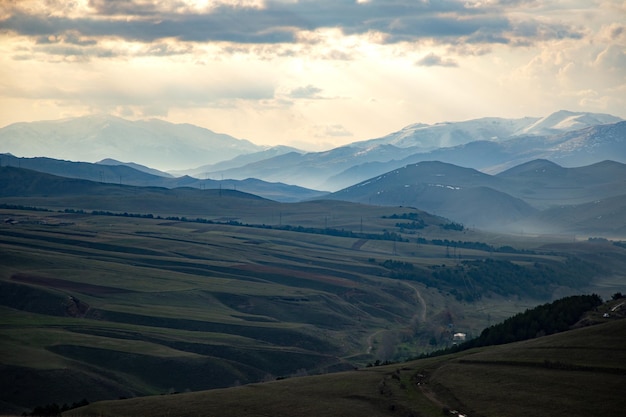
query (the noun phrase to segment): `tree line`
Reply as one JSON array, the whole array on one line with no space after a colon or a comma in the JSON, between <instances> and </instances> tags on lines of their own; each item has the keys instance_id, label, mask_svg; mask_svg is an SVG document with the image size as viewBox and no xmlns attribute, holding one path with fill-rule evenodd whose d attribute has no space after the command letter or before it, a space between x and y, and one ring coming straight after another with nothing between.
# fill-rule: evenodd
<instances>
[{"instance_id":1,"label":"tree line","mask_svg":"<svg viewBox=\"0 0 626 417\"><path fill-rule=\"evenodd\" d=\"M71 405L65 404L61 405L54 403L38 406L33 409L31 413L22 412L22 416L34 416L41 417L56 416L60 416L63 412L88 405L89 403L86 398L80 401L72 403Z\"/></svg>"},{"instance_id":2,"label":"tree line","mask_svg":"<svg viewBox=\"0 0 626 417\"><path fill-rule=\"evenodd\" d=\"M450 292L458 301L475 302L490 293L506 296L514 295L519 296L523 295L539 299L548 299L556 286L566 286L576 288L585 284L590 277L598 273L597 268L593 265L574 257L570 257L564 263L537 263L523 266L507 260L499 260L489 258L481 260L467 260L452 266L436 265L429 268L416 267L410 262L391 260L385 260L379 264L388 270L387 277L395 279L419 282L429 287L436 288Z\"/></svg>"},{"instance_id":3,"label":"tree line","mask_svg":"<svg viewBox=\"0 0 626 417\"><path fill-rule=\"evenodd\" d=\"M413 359L444 355L479 347L484 347L509 343L536 338L569 330L574 325L588 312L594 310L604 302L598 294L578 295L565 297L552 302L541 305L517 314L499 323L484 329L479 337L448 348L425 354Z\"/></svg>"},{"instance_id":4,"label":"tree line","mask_svg":"<svg viewBox=\"0 0 626 417\"><path fill-rule=\"evenodd\" d=\"M517 314L496 325L484 329L478 338L468 341L461 345L465 349L502 344L535 338L540 336L554 334L568 330L581 319L584 313L594 310L604 302L598 294L591 295L580 295L566 297L553 302L544 304Z\"/></svg>"}]
</instances>

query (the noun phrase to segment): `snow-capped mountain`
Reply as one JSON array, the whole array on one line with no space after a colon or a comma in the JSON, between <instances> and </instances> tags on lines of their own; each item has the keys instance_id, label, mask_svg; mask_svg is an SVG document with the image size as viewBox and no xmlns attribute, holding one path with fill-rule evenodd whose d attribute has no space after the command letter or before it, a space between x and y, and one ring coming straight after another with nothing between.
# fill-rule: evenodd
<instances>
[{"instance_id":1,"label":"snow-capped mountain","mask_svg":"<svg viewBox=\"0 0 626 417\"><path fill-rule=\"evenodd\" d=\"M527 134L536 135L549 135L573 131L589 127L600 125L616 123L622 121L620 118L607 114L580 112L574 112L562 110L538 120L534 123L516 132L516 136Z\"/></svg>"},{"instance_id":2,"label":"snow-capped mountain","mask_svg":"<svg viewBox=\"0 0 626 417\"><path fill-rule=\"evenodd\" d=\"M458 122L444 122L431 125L419 123L410 125L398 131L380 138L353 143L354 146L368 147L374 145L387 144L402 148L416 147L423 151L456 146L476 141L500 141L523 135L552 135L604 124L617 123L623 119L606 114L582 112L574 112L562 110L542 118L538 117L528 117L517 119L509 119L490 117Z\"/></svg>"},{"instance_id":3,"label":"snow-capped mountain","mask_svg":"<svg viewBox=\"0 0 626 417\"><path fill-rule=\"evenodd\" d=\"M464 122L432 125L413 125L393 134L378 139L360 142L323 152L299 154L287 154L213 173L213 175L239 179L254 177L266 180L293 183L314 189L335 191L383 173L421 161L440 161L493 173L497 173L513 166L538 158L552 160L564 166L581 166L609 159L626 163L626 122L613 116L561 111L542 119L508 119L486 118ZM550 135L539 135L534 132L556 131ZM617 123L601 124L616 119ZM445 143L461 143L445 147ZM576 130L577 126L586 126Z\"/></svg>"},{"instance_id":4,"label":"snow-capped mountain","mask_svg":"<svg viewBox=\"0 0 626 417\"><path fill-rule=\"evenodd\" d=\"M231 159L212 164L203 165L203 166L195 168L176 171L170 171L170 173L177 176L180 175L188 175L203 179L208 172L221 172L233 168L237 168L246 165L252 164L256 162L293 152L299 154L304 153L304 152L292 147L284 146L273 146L273 147L257 152L239 155Z\"/></svg>"},{"instance_id":5,"label":"snow-capped mountain","mask_svg":"<svg viewBox=\"0 0 626 417\"><path fill-rule=\"evenodd\" d=\"M480 140L501 140L511 137L539 120L539 118L508 119L490 117L460 122L444 122L431 125L418 123L410 125L398 131L380 138L353 143L354 146L367 147L385 144L403 148L418 148L422 151L427 151L444 147L450 147Z\"/></svg>"},{"instance_id":6,"label":"snow-capped mountain","mask_svg":"<svg viewBox=\"0 0 626 417\"><path fill-rule=\"evenodd\" d=\"M9 152L19 156L38 156L85 161L95 161L111 158L169 171L177 175L187 174L203 179L243 179L251 178L300 186L318 190L334 191L398 168L421 161L440 161L492 173L538 158L550 160L564 166L581 166L609 159L626 163L626 122L617 117L605 114L559 111L542 118L532 117L509 119L489 117L459 122L438 123L433 125L415 124L380 138L357 142L323 152L303 152L286 147L265 148L233 137L188 124L173 124L158 120L133 121L107 116L91 116L65 120L14 124L0 129L0 153Z\"/></svg>"},{"instance_id":7,"label":"snow-capped mountain","mask_svg":"<svg viewBox=\"0 0 626 417\"><path fill-rule=\"evenodd\" d=\"M172 169L183 169L230 159L238 155L260 151L265 149L246 140L237 139L228 135L216 133L210 130L189 124L175 124L155 119L136 121L131 121L107 115L96 115L61 120L24 123L15 123L0 129L0 152L9 152L18 156L31 157L40 156L93 162L108 158L119 160L132 160L136 163L165 170Z\"/></svg>"}]
</instances>

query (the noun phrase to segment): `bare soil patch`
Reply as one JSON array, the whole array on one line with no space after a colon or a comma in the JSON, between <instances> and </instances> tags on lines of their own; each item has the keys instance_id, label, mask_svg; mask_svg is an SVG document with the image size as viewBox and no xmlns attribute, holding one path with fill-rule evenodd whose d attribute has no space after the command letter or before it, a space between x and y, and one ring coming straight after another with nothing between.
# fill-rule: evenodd
<instances>
[{"instance_id":1,"label":"bare soil patch","mask_svg":"<svg viewBox=\"0 0 626 417\"><path fill-rule=\"evenodd\" d=\"M135 292L131 290L113 287L101 286L92 284L82 283L56 278L31 275L29 274L15 274L11 276L11 280L24 283L63 290L72 291L94 296L100 296L116 294L130 293Z\"/></svg>"}]
</instances>

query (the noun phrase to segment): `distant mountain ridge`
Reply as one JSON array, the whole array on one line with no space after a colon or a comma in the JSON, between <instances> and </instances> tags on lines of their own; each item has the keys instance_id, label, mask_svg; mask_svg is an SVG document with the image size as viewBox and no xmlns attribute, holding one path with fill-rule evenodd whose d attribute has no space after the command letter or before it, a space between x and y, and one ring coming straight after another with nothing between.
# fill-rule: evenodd
<instances>
[{"instance_id":1,"label":"distant mountain ridge","mask_svg":"<svg viewBox=\"0 0 626 417\"><path fill-rule=\"evenodd\" d=\"M204 165L194 169L188 169L177 171L170 171L171 174L178 175L188 175L200 178L206 177L208 173L219 172L223 172L229 169L251 164L267 159L291 153L298 154L305 153L297 149L286 146L276 146L257 152L236 156L235 158L213 164Z\"/></svg>"},{"instance_id":2,"label":"distant mountain ridge","mask_svg":"<svg viewBox=\"0 0 626 417\"><path fill-rule=\"evenodd\" d=\"M245 180L249 178L294 185L311 189L336 191L367 179L413 163L434 160L477 169L489 173L496 173L535 159L547 159L564 166L588 165L608 159L626 163L626 121L612 115L561 110L547 116L512 119L490 117L458 122L448 122L431 125L416 123L380 138L359 141L323 152L306 152L283 146L268 148L189 124L174 124L159 120L131 121L109 116L87 116L75 119L13 124L0 129L0 152L9 152L21 156L42 156L64 159L95 161L110 158L120 161L133 160L141 166L169 170L176 176L189 175L198 178Z\"/></svg>"},{"instance_id":3,"label":"distant mountain ridge","mask_svg":"<svg viewBox=\"0 0 626 417\"><path fill-rule=\"evenodd\" d=\"M447 148L440 148L426 152L413 152L416 148L407 148L404 158L385 161L376 161L354 165L329 177L322 188L329 189L348 186L355 183L409 164L425 161L439 161L474 168L484 172L497 173L520 164L537 159L551 160L563 166L574 167L593 164L608 159L626 164L626 122L622 121L613 124L599 125L548 136L517 136L503 141L479 140Z\"/></svg>"},{"instance_id":4,"label":"distant mountain ridge","mask_svg":"<svg viewBox=\"0 0 626 417\"><path fill-rule=\"evenodd\" d=\"M15 123L0 129L0 152L10 152L18 156L35 157L39 156L95 162L107 158L119 160L134 160L140 164L163 169L179 169L219 162L243 154L261 151L266 148L244 140L189 124L175 124L156 119L135 121L131 121L108 115L93 115L67 119L26 123Z\"/></svg>"},{"instance_id":5,"label":"distant mountain ridge","mask_svg":"<svg viewBox=\"0 0 626 417\"><path fill-rule=\"evenodd\" d=\"M410 164L330 194L326 198L379 205L392 205L411 206L462 223L466 226L492 230L518 231L522 229L543 233L595 231L606 233L623 233L626 228L626 165L612 160L576 168L565 168L546 160L535 160L515 167L496 175L490 175L471 168L464 168L451 164L438 161L429 161ZM563 213L577 213L566 217Z\"/></svg>"},{"instance_id":6,"label":"distant mountain ridge","mask_svg":"<svg viewBox=\"0 0 626 417\"><path fill-rule=\"evenodd\" d=\"M488 117L458 122L444 122L431 125L423 124L410 125L399 131L380 138L352 143L356 146L366 146L388 144L403 148L419 147L424 151L461 145L474 141L487 140L501 141L517 136L540 135L548 135L576 130L593 126L620 122L623 119L607 114L602 114L561 110L545 117L528 117L517 119L509 119L493 117Z\"/></svg>"},{"instance_id":7,"label":"distant mountain ridge","mask_svg":"<svg viewBox=\"0 0 626 417\"><path fill-rule=\"evenodd\" d=\"M622 119L611 115L605 114L581 112L574 112L561 110L539 120L515 135L519 136L523 134L542 135L573 131L599 125L616 123L622 121Z\"/></svg>"},{"instance_id":8,"label":"distant mountain ridge","mask_svg":"<svg viewBox=\"0 0 626 417\"><path fill-rule=\"evenodd\" d=\"M188 176L177 177L133 163L122 163L118 161L110 160L101 161L95 164L84 162L67 161L41 157L35 158L19 158L9 154L0 154L0 166L7 166L18 167L69 178L80 179L104 183L124 185L162 187L167 188L191 187L201 189L226 189L237 190L281 202L292 202L319 197L326 193L297 186L280 183L275 183L249 178L242 180L223 180L201 179Z\"/></svg>"},{"instance_id":9,"label":"distant mountain ridge","mask_svg":"<svg viewBox=\"0 0 626 417\"><path fill-rule=\"evenodd\" d=\"M154 175L164 177L173 177L171 174L138 164L131 162L122 162L109 158L107 158L97 162L97 164L104 165L121 166L119 165L127 166L133 169L144 172Z\"/></svg>"},{"instance_id":10,"label":"distant mountain ridge","mask_svg":"<svg viewBox=\"0 0 626 417\"><path fill-rule=\"evenodd\" d=\"M239 179L253 177L271 181L294 183L310 188L335 191L367 179L416 162L435 160L495 173L534 159L549 159L565 166L581 166L610 159L626 163L626 122L615 116L600 114L561 111L543 118L504 119L498 118L486 118L454 123L439 123L434 125L416 124L381 138L357 142L323 152L283 154L242 166L234 166L208 173L208 175Z\"/></svg>"},{"instance_id":11,"label":"distant mountain ridge","mask_svg":"<svg viewBox=\"0 0 626 417\"><path fill-rule=\"evenodd\" d=\"M127 196L135 195L130 185L153 188L155 192L164 193L173 189L190 196L203 191L239 191L277 202L288 203L321 200L338 200L375 206L396 206L413 207L467 227L497 232L551 234L586 234L596 236L625 237L626 230L626 164L608 160L591 165L574 168L566 168L547 160L533 160L495 175L487 174L474 169L436 161L419 162L386 173L330 194L279 183L269 183L255 179L214 181L202 180L187 176L176 178L159 177L122 165L103 165L53 160L49 158L16 158L1 154L3 173L0 177L0 195L29 197L33 194L76 194L89 181L100 189L95 193L106 200L109 191L116 201L122 189ZM65 177L68 181L57 180L48 184L44 178L33 175L16 178L9 169L15 167L26 169L32 166L41 173L51 173ZM415 233L412 226L407 223L408 233ZM185 199L180 199L178 204L185 204Z\"/></svg>"}]
</instances>

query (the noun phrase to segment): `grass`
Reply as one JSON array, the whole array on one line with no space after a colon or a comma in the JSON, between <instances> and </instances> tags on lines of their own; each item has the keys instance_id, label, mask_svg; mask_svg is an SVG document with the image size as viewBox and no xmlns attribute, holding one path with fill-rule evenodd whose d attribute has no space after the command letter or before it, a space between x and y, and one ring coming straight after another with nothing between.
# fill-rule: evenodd
<instances>
[{"instance_id":1,"label":"grass","mask_svg":"<svg viewBox=\"0 0 626 417\"><path fill-rule=\"evenodd\" d=\"M535 415L573 416L582 415L611 415L624 406L626 402L620 394L626 369L623 364L626 357L626 350L619 340L626 328L626 321L621 320L596 327L580 329L553 336L507 345L495 347L463 355L461 360L452 361L436 370L431 379L453 394L457 401L463 405L469 414L476 412L485 415L508 415L512 416Z\"/></svg>"},{"instance_id":2,"label":"grass","mask_svg":"<svg viewBox=\"0 0 626 417\"><path fill-rule=\"evenodd\" d=\"M0 210L0 216L17 220L18 224L1 224L0 243L0 343L3 353L0 363L5 379L0 399L20 412L47 402L70 403L86 398L93 400L167 392L173 386L176 390L215 388L260 381L267 376L291 376L305 369L312 373L334 371L364 365L381 357L392 339L391 358L405 358L430 349L429 340L433 335L443 347L452 322L454 328L474 335L488 325L538 303L530 299L483 298L479 303L461 303L444 291L417 283L389 279L379 263L387 259L412 263L421 268L458 262L446 257L446 247L403 242L377 241L237 226L64 213ZM392 230L394 220L381 218L408 208L375 208L339 203L308 203L281 215L283 224L293 220L317 227L332 220L332 227L360 228L360 215L355 209L363 210L364 231ZM562 256L495 254L519 262L561 262ZM377 403L376 388L372 398L365 394L342 400L359 410ZM270 208L254 203L254 207L238 207L233 215L268 216ZM463 250L464 259L481 259L494 255L476 250ZM446 238L469 240L464 233L445 231ZM323 207L333 212L325 218L314 218L313 213ZM54 384L60 377L71 381L66 390ZM436 235L437 225L423 233ZM129 366L118 367L116 360Z\"/></svg>"},{"instance_id":3,"label":"grass","mask_svg":"<svg viewBox=\"0 0 626 417\"><path fill-rule=\"evenodd\" d=\"M626 320L622 319L595 326L513 344L477 349L446 356L334 374L290 379L228 389L96 403L65 414L72 416L175 416L179 417L200 415L243 416L302 416L334 415L351 416L366 415L381 416L404 415L439 416L444 408L457 410L468 415L489 416L561 416L618 415L626 404L622 394L626 348L621 337L626 329ZM562 365L575 363L588 364L578 370ZM545 366L559 362L561 366Z\"/></svg>"}]
</instances>

